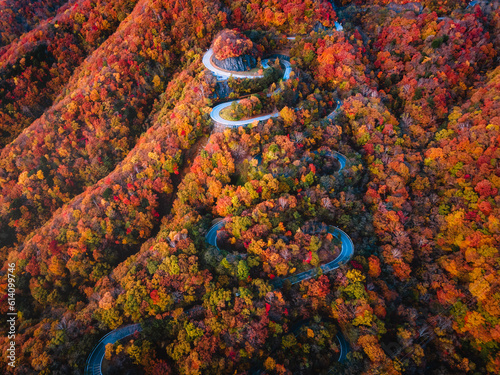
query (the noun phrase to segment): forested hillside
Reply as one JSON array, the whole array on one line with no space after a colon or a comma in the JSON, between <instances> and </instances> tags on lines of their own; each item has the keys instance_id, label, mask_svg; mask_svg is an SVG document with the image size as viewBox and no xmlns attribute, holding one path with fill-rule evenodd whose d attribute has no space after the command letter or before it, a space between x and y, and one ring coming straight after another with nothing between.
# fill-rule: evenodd
<instances>
[{"instance_id":1,"label":"forested hillside","mask_svg":"<svg viewBox=\"0 0 500 375\"><path fill-rule=\"evenodd\" d=\"M0 310L1 370L8 374L352 374L500 374L500 66L500 5L499 1L433 0L412 1L234 0L106 0L36 1L18 0L0 4Z\"/></svg>"}]
</instances>

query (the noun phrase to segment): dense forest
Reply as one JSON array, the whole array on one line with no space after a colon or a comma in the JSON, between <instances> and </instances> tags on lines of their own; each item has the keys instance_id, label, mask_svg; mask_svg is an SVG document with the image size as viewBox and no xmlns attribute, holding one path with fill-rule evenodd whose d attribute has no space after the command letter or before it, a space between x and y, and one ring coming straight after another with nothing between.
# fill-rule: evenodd
<instances>
[{"instance_id":1,"label":"dense forest","mask_svg":"<svg viewBox=\"0 0 500 375\"><path fill-rule=\"evenodd\" d=\"M499 374L500 366L500 2L459 0L114 0L2 0L0 7L0 363L5 374L270 374Z\"/></svg>"}]
</instances>

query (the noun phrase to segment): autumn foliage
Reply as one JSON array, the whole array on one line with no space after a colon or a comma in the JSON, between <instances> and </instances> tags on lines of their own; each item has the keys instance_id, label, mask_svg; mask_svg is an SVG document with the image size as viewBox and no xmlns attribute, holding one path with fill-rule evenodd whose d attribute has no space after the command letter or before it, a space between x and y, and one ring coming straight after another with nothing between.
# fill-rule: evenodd
<instances>
[{"instance_id":1,"label":"autumn foliage","mask_svg":"<svg viewBox=\"0 0 500 375\"><path fill-rule=\"evenodd\" d=\"M225 30L218 34L214 40L212 47L213 48L215 57L219 60L234 57L238 57L244 55L252 55L256 53L256 51L253 42L242 34L234 30Z\"/></svg>"},{"instance_id":2,"label":"autumn foliage","mask_svg":"<svg viewBox=\"0 0 500 375\"><path fill-rule=\"evenodd\" d=\"M333 2L318 0L140 0L98 1L17 0L3 3L0 22L0 311L5 317L9 309L9 265L15 264L16 368L8 367L9 327L5 318L0 325L1 368L8 374L82 374L88 355L108 331L139 322L142 330L104 348L105 367L119 374L129 370L147 374L404 374L499 374L500 366L499 250L500 246L500 69L498 65L500 10L495 2L452 0L393 1L383 0ZM258 79L229 79L226 83L205 69L201 58L211 46L218 60L248 55L277 62ZM213 105L235 99L225 114L233 120L274 112L276 117L242 127L223 127L210 120ZM334 230L342 229L354 243L354 252L331 271L319 268L337 259L351 245ZM283 59L293 66L289 79L283 79Z\"/></svg>"}]
</instances>

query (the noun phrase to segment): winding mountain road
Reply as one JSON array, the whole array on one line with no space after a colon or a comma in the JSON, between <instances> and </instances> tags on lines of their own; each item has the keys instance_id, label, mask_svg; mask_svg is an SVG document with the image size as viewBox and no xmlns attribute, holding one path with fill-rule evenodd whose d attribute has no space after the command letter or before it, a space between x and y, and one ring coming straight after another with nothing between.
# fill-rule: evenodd
<instances>
[{"instance_id":1,"label":"winding mountain road","mask_svg":"<svg viewBox=\"0 0 500 375\"><path fill-rule=\"evenodd\" d=\"M255 121L264 121L270 118L280 116L278 111L272 113L237 121L226 120L220 116L222 110L231 106L233 102L239 103L239 100L236 101L231 101L219 104L212 109L210 116L213 121L226 127L235 127L244 126L252 123ZM213 53L210 48L205 54L203 58L203 62L207 68L213 72L216 76L220 76L223 74L233 75L233 77L239 77L239 76L222 70L215 66L212 62L209 56ZM292 69L291 64L285 60L281 61L285 68L283 79L284 81L289 80ZM261 63L264 69L270 68L268 59L264 59ZM262 78L264 75L248 75L240 78ZM272 94L280 91L279 88L273 92L267 95L269 98Z\"/></svg>"},{"instance_id":2,"label":"winding mountain road","mask_svg":"<svg viewBox=\"0 0 500 375\"><path fill-rule=\"evenodd\" d=\"M213 108L210 114L210 116L213 121L223 125L226 127L235 127L244 126L254 122L255 121L264 121L270 118L280 116L278 111L268 114L243 120L233 121L223 119L220 115L220 112L224 109L231 106L233 102L227 102L218 105Z\"/></svg>"},{"instance_id":3,"label":"winding mountain road","mask_svg":"<svg viewBox=\"0 0 500 375\"><path fill-rule=\"evenodd\" d=\"M337 107L328 115L325 117L333 121L338 114L341 107L343 103L343 101L339 99L335 101L337 102Z\"/></svg>"},{"instance_id":4,"label":"winding mountain road","mask_svg":"<svg viewBox=\"0 0 500 375\"><path fill-rule=\"evenodd\" d=\"M338 172L342 171L346 167L347 159L344 155L338 152L335 152L335 155L341 166Z\"/></svg>"},{"instance_id":5,"label":"winding mountain road","mask_svg":"<svg viewBox=\"0 0 500 375\"><path fill-rule=\"evenodd\" d=\"M346 263L354 255L354 245L350 237L345 232L338 228L331 226L329 228L329 232L341 240L342 246L339 256L330 262L320 266L323 273L329 272L340 267L341 265ZM319 271L315 268L284 279L277 279L272 282L276 289L280 289L285 281L289 281L292 285L311 278L315 276ZM223 218L211 227L205 236L206 242L220 250L217 244L217 234L219 230L223 228L228 220L227 218ZM341 166L340 171L346 167L347 159L342 153L335 152L335 155Z\"/></svg>"},{"instance_id":6,"label":"winding mountain road","mask_svg":"<svg viewBox=\"0 0 500 375\"><path fill-rule=\"evenodd\" d=\"M212 72L218 79L225 80L232 76L232 77L237 78L263 78L264 76L263 74L244 72L228 71L220 68L215 65L212 60L213 53L213 49L211 47L204 55L202 61L206 68Z\"/></svg>"},{"instance_id":7,"label":"winding mountain road","mask_svg":"<svg viewBox=\"0 0 500 375\"><path fill-rule=\"evenodd\" d=\"M88 357L84 373L86 375L102 375L102 362L104 358L105 354L105 348L107 344L113 344L120 340L137 332L141 332L142 328L140 324L132 324L127 326L116 329L110 332L102 338L96 346Z\"/></svg>"},{"instance_id":8,"label":"winding mountain road","mask_svg":"<svg viewBox=\"0 0 500 375\"><path fill-rule=\"evenodd\" d=\"M344 336L340 333L336 336L339 342L340 350L339 362L343 363L347 359L347 355L350 349L348 342L346 341Z\"/></svg>"},{"instance_id":9,"label":"winding mountain road","mask_svg":"<svg viewBox=\"0 0 500 375\"><path fill-rule=\"evenodd\" d=\"M320 266L323 273L329 272L340 267L341 265L346 263L354 254L354 246L350 237L343 231L336 227L331 227L329 232L341 240L342 246L339 256L330 262ZM231 121L223 119L220 115L221 110L232 105L232 101L220 104L213 108L211 115L212 120L229 127L234 127L246 125L255 121L262 121L270 118L279 116L279 112L274 113L250 119L237 121ZM286 281L289 281L292 285L311 278L317 275L319 269L315 268L284 279L277 279L273 281L273 285L277 289L281 288ZM217 242L217 232L224 227L228 219L224 218L212 226L206 234L206 242L220 251ZM339 343L340 351L339 362L344 362L349 351L349 346L343 335L340 333L336 336ZM347 159L342 153L335 152L335 155L340 164L339 172L346 167ZM289 79L291 68L290 63L285 60L285 73L282 80ZM339 99L336 109L328 117L332 116L332 119L341 107L342 103ZM268 60L263 60L261 65L265 68L269 68ZM338 24L337 30L343 30L342 25ZM295 37L289 37L288 39L295 39ZM215 70L219 69L215 66Z\"/></svg>"},{"instance_id":10,"label":"winding mountain road","mask_svg":"<svg viewBox=\"0 0 500 375\"><path fill-rule=\"evenodd\" d=\"M224 227L224 226L228 219L222 219L211 227L207 233L205 237L207 243L215 247L220 251L217 244L217 232Z\"/></svg>"},{"instance_id":11,"label":"winding mountain road","mask_svg":"<svg viewBox=\"0 0 500 375\"><path fill-rule=\"evenodd\" d=\"M105 349L107 344L113 344L122 339L142 330L142 325L137 323L118 328L105 335L97 344L87 359L86 366L84 372L85 375L102 375L102 364L105 354ZM346 233L335 227L334 235L341 239L342 243L342 249L340 255L334 260L322 266L320 266L324 273L337 268L351 258L354 251L354 247L352 241ZM207 69L211 71L218 79L225 80L230 77L251 79L264 77L264 75L245 72L229 72L219 68L212 63L213 50L209 49L203 57L203 63ZM221 110L230 106L232 101L220 104L213 108L211 115L212 120L228 127L236 127L249 124L255 121L263 121L273 117L279 116L279 112L272 113L249 119L237 121L228 121L219 116ZM217 233L225 224L227 220L223 219L212 226L206 235L206 241L220 250L217 245ZM316 275L318 269L312 269L282 280L276 281L282 285L284 281L289 280L294 284L312 277ZM349 346L342 334L340 332L337 336L340 346L340 353L339 362L343 362L349 350ZM285 71L282 79L285 81L289 79L292 71L291 64L285 60L280 61L285 67ZM340 153L336 153L337 159L339 160L341 167L339 171L345 168L346 164L346 157ZM269 68L269 60L265 59L261 61L263 69ZM336 30L343 30L341 23L335 22ZM268 94L268 96L280 91L279 88L272 93ZM288 39L295 39L295 37L289 37Z\"/></svg>"},{"instance_id":12,"label":"winding mountain road","mask_svg":"<svg viewBox=\"0 0 500 375\"><path fill-rule=\"evenodd\" d=\"M319 267L323 273L326 273L336 269L350 260L354 253L354 245L350 237L345 232L338 228L333 226L328 228L330 233L342 241L341 253L333 260ZM319 269L315 268L283 279L277 279L273 280L273 284L276 289L280 289L286 281L289 281L292 285L311 278L317 275ZM206 235L206 242L220 250L217 244L217 232L224 227L228 219L223 219L210 228Z\"/></svg>"},{"instance_id":13,"label":"winding mountain road","mask_svg":"<svg viewBox=\"0 0 500 375\"><path fill-rule=\"evenodd\" d=\"M342 241L342 247L339 256L333 260L319 267L323 273L326 273L336 269L347 262L354 255L354 246L350 237L342 230L336 227L332 227L328 231ZM292 285L309 279L316 276L319 272L317 268L316 268L282 279L275 279L272 283L276 289L280 289L287 280Z\"/></svg>"}]
</instances>

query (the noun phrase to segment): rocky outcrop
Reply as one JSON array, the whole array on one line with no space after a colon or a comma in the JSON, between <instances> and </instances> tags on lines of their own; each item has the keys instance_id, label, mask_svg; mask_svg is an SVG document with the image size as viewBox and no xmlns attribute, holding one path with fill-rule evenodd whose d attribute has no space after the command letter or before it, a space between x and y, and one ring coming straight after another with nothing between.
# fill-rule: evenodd
<instances>
[{"instance_id":1,"label":"rocky outcrop","mask_svg":"<svg viewBox=\"0 0 500 375\"><path fill-rule=\"evenodd\" d=\"M215 88L214 93L213 93L211 98L214 99L221 99L229 97L230 93L234 91L229 87L227 79L222 81L218 81Z\"/></svg>"},{"instance_id":2,"label":"rocky outcrop","mask_svg":"<svg viewBox=\"0 0 500 375\"><path fill-rule=\"evenodd\" d=\"M235 71L240 72L250 70L256 67L257 63L257 59L253 56L249 55L244 55L236 57L232 57L221 60L216 59L213 55L213 63L218 67L230 71Z\"/></svg>"}]
</instances>

